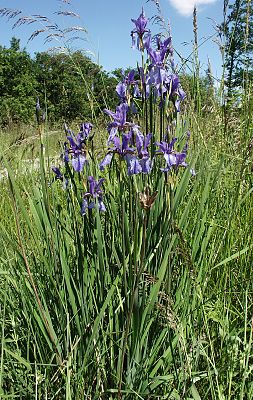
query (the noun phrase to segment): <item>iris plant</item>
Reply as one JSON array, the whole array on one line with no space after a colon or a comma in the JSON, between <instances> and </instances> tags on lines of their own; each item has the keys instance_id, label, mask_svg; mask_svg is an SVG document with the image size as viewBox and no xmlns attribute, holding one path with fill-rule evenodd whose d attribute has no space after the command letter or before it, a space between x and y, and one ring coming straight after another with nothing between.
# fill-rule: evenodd
<instances>
[{"instance_id":1,"label":"iris plant","mask_svg":"<svg viewBox=\"0 0 253 400\"><path fill-rule=\"evenodd\" d=\"M68 185L68 179L61 173L60 169L54 166L51 167L53 168L51 168L54 174L54 179L53 177L52 183L57 180L61 180L59 181L63 182L63 185L64 189L66 189Z\"/></svg>"},{"instance_id":2,"label":"iris plant","mask_svg":"<svg viewBox=\"0 0 253 400\"><path fill-rule=\"evenodd\" d=\"M180 167L188 167L188 163L185 162L186 157L187 153L187 148L188 144L186 144L182 152L176 152L174 148L174 146L177 140L177 138L173 138L169 143L164 141L155 143L156 145L159 149L156 153L157 155L162 154L167 164L165 168L161 168L161 171L166 172L170 171L172 169L177 169ZM193 176L196 172L192 169L190 170Z\"/></svg>"},{"instance_id":3,"label":"iris plant","mask_svg":"<svg viewBox=\"0 0 253 400\"><path fill-rule=\"evenodd\" d=\"M108 147L106 155L99 165L100 171L104 171L106 166L110 165L115 153L120 158L121 165L125 165L129 176L142 173L147 175L152 172L155 159L162 155L166 163L165 167L159 169L166 173L173 170L177 170L181 167L189 167L186 161L189 133L185 146L182 151L175 151L176 138L153 143L157 146L153 159L150 155L149 147L156 133L149 133L144 136L137 124L132 121L135 105L141 105L143 110L145 109L145 118L148 118L148 111L153 112L162 108L165 109L163 115L167 116L166 109L168 102L173 102L176 112L180 113L180 103L187 96L181 87L179 78L174 69L172 40L170 36L163 41L159 36L156 40L156 47L152 48L150 31L147 27L148 22L143 10L137 19L131 19L135 26L131 33L133 47L137 47L142 53L147 52L147 62L143 62L136 70L132 70L127 73L122 72L122 80L116 87L116 91L119 98L119 103L115 112L108 109L103 110L111 119L107 129L109 134L107 142ZM92 130L93 126L89 121L81 124L79 133L75 136L65 124L65 129L67 140L64 145L65 150L64 155L65 163L71 161L74 171L81 173L88 162L87 158L88 148L88 141L93 139ZM88 190L82 197L81 215L85 214L87 209L92 209L97 206L100 211L105 211L103 200L102 184L104 179L95 180L93 176L88 176ZM52 167L55 176L54 180L60 180L64 182L65 177L58 168ZM148 200L150 196L146 193L143 199L143 208L151 207L152 201ZM145 126L153 126L153 122ZM195 174L193 169L190 173Z\"/></svg>"},{"instance_id":4,"label":"iris plant","mask_svg":"<svg viewBox=\"0 0 253 400\"><path fill-rule=\"evenodd\" d=\"M133 87L133 96L135 97L139 97L140 95L138 84L138 81L135 80L135 76L136 72L135 70L131 70L128 74L125 74L123 70L122 73L122 81L118 83L116 87L116 91L120 99L121 103L126 103L130 104L131 94L131 87Z\"/></svg>"},{"instance_id":5,"label":"iris plant","mask_svg":"<svg viewBox=\"0 0 253 400\"><path fill-rule=\"evenodd\" d=\"M113 119L113 120L108 126L109 137L108 140L108 145L112 142L118 131L123 131L128 127L131 125L126 121L127 113L127 112L129 108L128 104L124 103L123 103L116 107L116 112L112 112L111 110L106 109L103 111Z\"/></svg>"},{"instance_id":6,"label":"iris plant","mask_svg":"<svg viewBox=\"0 0 253 400\"><path fill-rule=\"evenodd\" d=\"M71 163L74 171L79 172L83 171L84 166L88 164L87 155L87 140L92 140L94 135L91 135L91 131L93 126L91 123L87 122L80 125L80 132L75 136L66 126L65 131L70 135L66 137L69 141L64 143L64 161L69 163L69 156L71 156Z\"/></svg>"},{"instance_id":7,"label":"iris plant","mask_svg":"<svg viewBox=\"0 0 253 400\"><path fill-rule=\"evenodd\" d=\"M124 133L122 136L122 140L116 135L112 140L113 146L109 148L107 153L103 160L99 166L100 170L103 171L107 165L111 163L114 154L118 154L120 156L121 160L125 160L127 164L128 175L132 175L140 173L150 173L152 168L152 162L149 155L148 151L148 147L150 143L152 135L150 134L145 137L140 131L138 125L133 125L128 133ZM135 147L132 145L135 141Z\"/></svg>"},{"instance_id":8,"label":"iris plant","mask_svg":"<svg viewBox=\"0 0 253 400\"><path fill-rule=\"evenodd\" d=\"M143 50L144 48L148 48L150 45L151 35L150 30L146 28L148 21L145 16L143 9L142 12L138 18L136 19L138 20L132 19L132 21L135 25L135 29L131 31L132 43L132 47L135 48L137 47L139 50Z\"/></svg>"},{"instance_id":9,"label":"iris plant","mask_svg":"<svg viewBox=\"0 0 253 400\"><path fill-rule=\"evenodd\" d=\"M81 208L81 214L85 216L87 208L88 209L92 209L96 207L98 207L99 211L103 212L107 211L103 201L103 192L101 188L102 184L104 181L104 179L100 179L96 181L93 176L89 176L88 179L88 190L85 194L84 192Z\"/></svg>"}]
</instances>

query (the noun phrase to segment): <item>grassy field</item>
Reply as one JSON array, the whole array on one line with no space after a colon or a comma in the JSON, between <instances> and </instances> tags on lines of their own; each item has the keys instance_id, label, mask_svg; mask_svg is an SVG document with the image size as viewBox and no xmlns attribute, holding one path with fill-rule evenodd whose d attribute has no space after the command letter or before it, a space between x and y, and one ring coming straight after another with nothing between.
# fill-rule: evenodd
<instances>
[{"instance_id":1,"label":"grassy field","mask_svg":"<svg viewBox=\"0 0 253 400\"><path fill-rule=\"evenodd\" d=\"M41 128L17 127L0 131L1 180L0 208L0 399L137 399L237 400L253 399L253 306L252 233L253 205L252 200L253 134L251 90L249 86L239 108L224 109L217 95L207 107L200 107L196 99L186 98L181 113L166 112L171 91L162 107L145 93L137 104L141 110L137 122L147 138L149 127L157 141L165 136L165 121L178 139L178 149L169 153L172 158L184 151L187 132L191 132L187 153L187 161L196 174L182 164L163 173L164 159L151 148L155 161L150 174L127 173L126 160L131 148L124 155L113 148L114 155L110 166L104 169L99 166L106 152L106 127L92 127L96 132L93 140L85 139L81 154L76 155L75 145L68 144L68 161L59 156L64 150L65 133L60 130L51 131L47 127L41 136ZM71 168L80 155L89 158L89 164L80 170ZM100 183L92 190L89 176L103 180L103 194ZM56 180L51 168L52 164L62 169ZM118 129L123 136L128 126L125 121ZM133 147L140 140L135 130ZM28 160L39 160L36 169ZM138 162L145 157L143 147Z\"/></svg>"},{"instance_id":2,"label":"grassy field","mask_svg":"<svg viewBox=\"0 0 253 400\"><path fill-rule=\"evenodd\" d=\"M216 109L205 116L186 115L192 134L190 156L197 172L193 179L186 169L173 184L173 208L169 211L164 208L164 187L162 181L153 182L153 187L158 187L159 195L148 217L146 236L145 260L137 288L132 294L136 264L141 256L144 231L141 211L135 202L128 204L129 191L120 194L114 184L115 177L107 174L106 216L90 215L83 220L77 211L77 199L63 193L58 182L50 189L47 184L48 178L32 171L14 176L16 158L23 154L22 145L33 141L39 150L39 135L26 139L12 150L16 132L6 132L1 136L4 144L9 143L3 154L11 161L3 165L9 170L9 180L2 180L0 201L1 213L1 374L0 382L1 398L74 398L116 398L120 379L123 394L126 398L217 399L249 399L253 397L252 369L252 172L252 148L250 127L246 116L241 113L231 122L232 127L224 134L221 110ZM131 302L131 293L134 297L133 317L125 339L125 322ZM137 176L129 190L140 189L141 181ZM54 132L48 137L58 138Z\"/></svg>"}]
</instances>

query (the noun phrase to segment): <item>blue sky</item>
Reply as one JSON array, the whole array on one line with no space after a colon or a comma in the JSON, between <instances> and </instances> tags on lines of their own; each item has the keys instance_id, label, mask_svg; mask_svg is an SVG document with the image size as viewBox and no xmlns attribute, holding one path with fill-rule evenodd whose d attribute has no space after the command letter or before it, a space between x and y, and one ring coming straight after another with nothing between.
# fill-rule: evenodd
<instances>
[{"instance_id":1,"label":"blue sky","mask_svg":"<svg viewBox=\"0 0 253 400\"><path fill-rule=\"evenodd\" d=\"M45 0L41 1L27 0L13 0L0 0L0 8L6 7L16 9L21 9L24 15L36 14L45 15L53 19L62 27L73 25L79 25L84 27L88 30L88 34L83 36L86 40L75 42L75 48L81 48L88 51L88 54L93 54L93 60L100 63L108 72L119 67L135 66L139 56L138 51L131 48L130 30L134 28L130 18L137 18L143 6L147 17L152 17L156 12L156 7L152 1L138 0L72 0L71 5L64 4L63 0ZM220 23L222 19L222 10L223 4L222 0L159 0L165 21L170 23L175 49L187 59L192 50L192 39L193 39L191 14L194 2L198 2L198 34L200 43L214 34L213 21ZM8 46L11 37L15 36L21 39L21 46L26 48L31 54L37 51L42 51L60 44L56 42L44 45L42 36L35 38L32 42L26 43L33 30L42 28L38 25L22 26L12 30L12 24L4 17L1 22L1 29L0 44ZM218 45L209 39L199 49L202 71L206 69L208 56L210 58L214 76L220 77L221 73L221 60ZM58 17L54 12L60 9L65 10L70 9L80 15L80 19L75 19L71 17ZM157 33L157 26L150 23L151 30Z\"/></svg>"}]
</instances>

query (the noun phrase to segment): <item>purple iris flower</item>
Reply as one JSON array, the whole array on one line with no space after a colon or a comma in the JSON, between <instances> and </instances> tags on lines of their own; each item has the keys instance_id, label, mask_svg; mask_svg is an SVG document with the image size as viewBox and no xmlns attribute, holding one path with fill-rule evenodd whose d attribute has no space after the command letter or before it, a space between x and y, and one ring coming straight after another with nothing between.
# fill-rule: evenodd
<instances>
[{"instance_id":1,"label":"purple iris flower","mask_svg":"<svg viewBox=\"0 0 253 400\"><path fill-rule=\"evenodd\" d=\"M55 179L54 177L55 180L59 180L63 181L63 176L59 169L60 168L58 168L54 166L51 167L53 168L51 168L55 175Z\"/></svg>"},{"instance_id":2,"label":"purple iris flower","mask_svg":"<svg viewBox=\"0 0 253 400\"><path fill-rule=\"evenodd\" d=\"M165 85L170 98L173 101L177 112L180 112L180 102L184 100L186 96L186 95L182 88L181 87L180 81L178 75L174 74L173 74L168 77L168 79Z\"/></svg>"},{"instance_id":3,"label":"purple iris flower","mask_svg":"<svg viewBox=\"0 0 253 400\"><path fill-rule=\"evenodd\" d=\"M127 155L125 158L127 163L128 173L129 176L141 173L148 174L151 172L152 168L152 161L149 156L141 159L135 155Z\"/></svg>"},{"instance_id":4,"label":"purple iris flower","mask_svg":"<svg viewBox=\"0 0 253 400\"><path fill-rule=\"evenodd\" d=\"M150 47L151 37L150 30L146 28L148 21L145 16L143 9L142 12L136 21L135 19L131 19L132 21L135 25L135 29L131 31L132 43L132 47L135 48L137 47L141 51Z\"/></svg>"},{"instance_id":5,"label":"purple iris flower","mask_svg":"<svg viewBox=\"0 0 253 400\"><path fill-rule=\"evenodd\" d=\"M126 75L122 69L122 80L116 87L116 91L119 97L121 102L125 103L127 102L129 98L129 94L130 86L133 85L134 89L134 93L137 94L137 90L136 85L138 88L138 82L134 79L135 77L136 71L134 70L132 70L127 74Z\"/></svg>"},{"instance_id":6,"label":"purple iris flower","mask_svg":"<svg viewBox=\"0 0 253 400\"><path fill-rule=\"evenodd\" d=\"M76 137L72 136L68 136L67 138L69 142L69 143L65 142L64 147L65 147L64 156L64 160L65 162L69 162L69 155L71 155L71 163L75 172L81 172L86 164L88 164L88 161L86 157L86 150L83 144L82 138L78 135Z\"/></svg>"},{"instance_id":7,"label":"purple iris flower","mask_svg":"<svg viewBox=\"0 0 253 400\"><path fill-rule=\"evenodd\" d=\"M167 72L165 68L164 67L156 66L155 66L151 68L151 69L148 76L147 81L148 86L153 86L155 90L155 95L160 96L162 96L166 91L164 84L166 82L167 78Z\"/></svg>"},{"instance_id":8,"label":"purple iris flower","mask_svg":"<svg viewBox=\"0 0 253 400\"><path fill-rule=\"evenodd\" d=\"M128 175L132 175L136 174L143 173L147 174L151 172L152 168L152 161L150 158L148 151L148 144L149 146L151 140L152 134L148 134L145 138L137 128L135 131L135 138L137 153L137 155L127 154L126 158L128 169Z\"/></svg>"},{"instance_id":9,"label":"purple iris flower","mask_svg":"<svg viewBox=\"0 0 253 400\"><path fill-rule=\"evenodd\" d=\"M79 134L78 134L81 140L85 141L89 139L91 140L92 139L94 135L91 135L91 133L93 126L90 122L85 122L80 125L80 130Z\"/></svg>"},{"instance_id":10,"label":"purple iris flower","mask_svg":"<svg viewBox=\"0 0 253 400\"><path fill-rule=\"evenodd\" d=\"M127 100L127 85L123 82L119 82L116 87L116 91L119 97L121 102L125 103Z\"/></svg>"},{"instance_id":11,"label":"purple iris flower","mask_svg":"<svg viewBox=\"0 0 253 400\"><path fill-rule=\"evenodd\" d=\"M136 138L136 145L139 158L144 158L149 156L148 149L148 147L150 143L152 136L152 135L150 132L145 138L144 135L141 141L138 136L138 141L137 139L137 135Z\"/></svg>"},{"instance_id":12,"label":"purple iris flower","mask_svg":"<svg viewBox=\"0 0 253 400\"><path fill-rule=\"evenodd\" d=\"M96 181L93 176L89 176L88 179L88 189L89 191L84 194L83 197L81 208L81 215L85 215L87 209L92 209L96 207L97 204L99 211L104 212L106 211L106 208L103 202L103 192L101 188L102 184L104 181L104 179L100 179Z\"/></svg>"},{"instance_id":13,"label":"purple iris flower","mask_svg":"<svg viewBox=\"0 0 253 400\"><path fill-rule=\"evenodd\" d=\"M172 52L171 40L171 36L164 41L159 38L157 40L158 49L156 51L149 46L148 52L150 59L151 63L149 67L149 71L148 75L146 79L146 85L152 85L155 89L155 94L160 97L166 90L164 84L167 80L168 74L167 69L165 63L167 55Z\"/></svg>"},{"instance_id":14,"label":"purple iris flower","mask_svg":"<svg viewBox=\"0 0 253 400\"><path fill-rule=\"evenodd\" d=\"M123 103L116 107L116 112L113 112L107 109L104 110L105 113L110 116L113 120L108 126L109 137L108 140L108 145L112 142L118 131L118 130L123 131L124 131L126 127L130 126L130 125L126 120L129 107L127 103Z\"/></svg>"},{"instance_id":15,"label":"purple iris flower","mask_svg":"<svg viewBox=\"0 0 253 400\"><path fill-rule=\"evenodd\" d=\"M172 54L172 51L171 36L164 41L162 42L159 38L157 42L158 44L158 50L154 51L151 47L148 49L148 53L150 57L152 67L153 66L160 66L160 67L164 66L165 61L166 57L168 54Z\"/></svg>"},{"instance_id":16,"label":"purple iris flower","mask_svg":"<svg viewBox=\"0 0 253 400\"><path fill-rule=\"evenodd\" d=\"M157 154L163 154L167 164L166 168L161 168L162 172L167 172L174 168L184 167L188 167L188 165L185 161L187 153L186 152L186 148L184 148L182 152L176 152L174 149L174 145L177 140L177 138L173 138L171 142L170 143L164 142L155 142L156 146L158 146L159 150L158 149ZM196 175L195 174L194 170L191 170L192 175Z\"/></svg>"},{"instance_id":17,"label":"purple iris flower","mask_svg":"<svg viewBox=\"0 0 253 400\"><path fill-rule=\"evenodd\" d=\"M57 180L59 180L63 182L63 186L65 190L66 189L68 185L68 178L67 180L61 172L60 169L54 166L51 167L51 168L55 175L52 181L52 183ZM51 184L50 185L51 187Z\"/></svg>"},{"instance_id":18,"label":"purple iris flower","mask_svg":"<svg viewBox=\"0 0 253 400\"><path fill-rule=\"evenodd\" d=\"M119 155L123 158L127 155L129 154L133 154L135 151L135 149L129 146L130 142L132 138L132 133L131 131L126 134L122 134L122 143L119 137L115 136L111 141L114 145L113 147L109 148L109 149L106 155L101 163L100 163L99 168L102 172L104 170L106 166L110 164L113 156L115 153Z\"/></svg>"},{"instance_id":19,"label":"purple iris flower","mask_svg":"<svg viewBox=\"0 0 253 400\"><path fill-rule=\"evenodd\" d=\"M128 154L125 159L126 159L127 164L128 174L129 176L141 173L142 171L142 167L137 157L137 156Z\"/></svg>"},{"instance_id":20,"label":"purple iris flower","mask_svg":"<svg viewBox=\"0 0 253 400\"><path fill-rule=\"evenodd\" d=\"M148 150L148 146L151 140L152 134L150 134L145 137L140 131L138 125L134 125L127 134L122 134L122 140L116 135L111 142L115 145L109 149L106 155L100 164L99 167L101 171L104 171L105 167L111 163L114 154L117 154L123 159L127 162L128 175L132 175L142 173L150 173L152 168L152 162L149 156ZM136 148L129 146L135 142Z\"/></svg>"}]
</instances>

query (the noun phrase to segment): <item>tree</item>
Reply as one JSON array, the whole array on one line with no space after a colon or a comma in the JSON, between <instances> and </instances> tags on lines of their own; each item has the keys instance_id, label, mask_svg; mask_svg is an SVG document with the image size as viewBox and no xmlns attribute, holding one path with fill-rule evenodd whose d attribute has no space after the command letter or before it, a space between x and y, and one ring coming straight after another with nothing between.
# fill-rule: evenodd
<instances>
[{"instance_id":1,"label":"tree","mask_svg":"<svg viewBox=\"0 0 253 400\"><path fill-rule=\"evenodd\" d=\"M249 0L235 0L229 7L230 12L223 27L226 39L225 55L226 84L228 91L228 98L231 98L235 89L245 89L249 82L252 81L253 71L252 67L253 63L253 25L252 2Z\"/></svg>"},{"instance_id":2,"label":"tree","mask_svg":"<svg viewBox=\"0 0 253 400\"><path fill-rule=\"evenodd\" d=\"M0 47L0 124L8 124L21 121L27 123L34 117L34 106L36 95L36 86L34 66L33 62L29 54L24 50L20 50L18 39L12 37L10 48Z\"/></svg>"},{"instance_id":3,"label":"tree","mask_svg":"<svg viewBox=\"0 0 253 400\"><path fill-rule=\"evenodd\" d=\"M109 103L110 107L115 102L112 90L114 80L107 75L100 67L85 56L79 51L69 54L62 54L37 53L35 61L36 67L36 77L38 84L38 94L42 101L45 100L44 106L47 107L49 119L57 121L62 119L69 121L76 119L91 119L93 115L98 115Z\"/></svg>"},{"instance_id":4,"label":"tree","mask_svg":"<svg viewBox=\"0 0 253 400\"><path fill-rule=\"evenodd\" d=\"M81 120L89 120L98 115L105 108L114 108L118 101L115 90L116 80L85 56L81 51L65 54L37 53L34 60L25 50L20 49L19 39L12 38L10 48L0 47L0 125L22 122L27 123L34 120L36 97L39 97L42 108L46 110L46 114L50 122Z\"/></svg>"}]
</instances>

